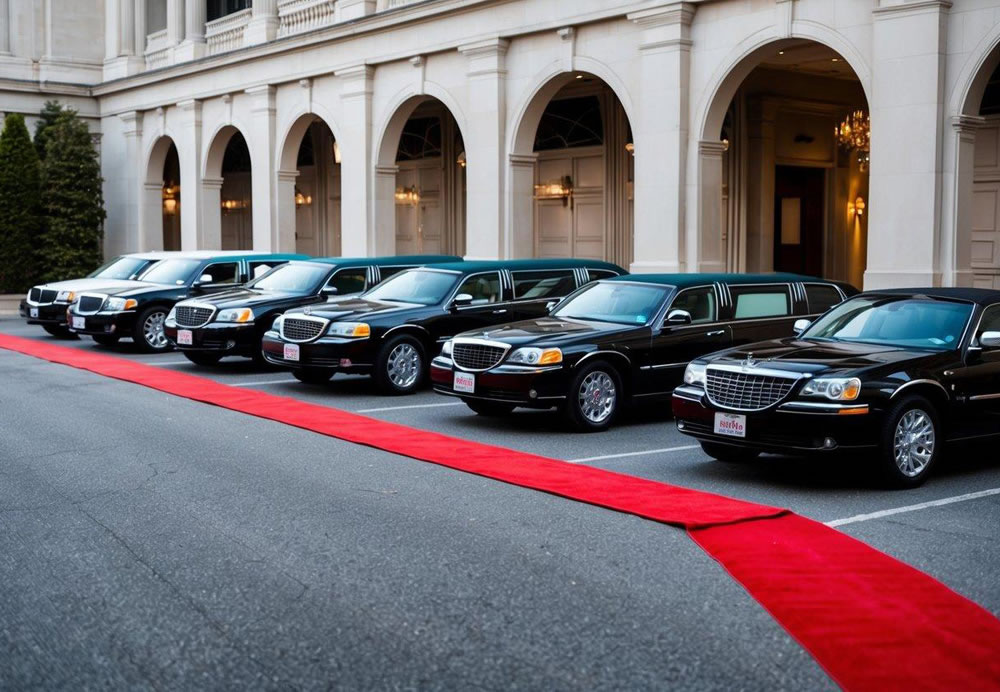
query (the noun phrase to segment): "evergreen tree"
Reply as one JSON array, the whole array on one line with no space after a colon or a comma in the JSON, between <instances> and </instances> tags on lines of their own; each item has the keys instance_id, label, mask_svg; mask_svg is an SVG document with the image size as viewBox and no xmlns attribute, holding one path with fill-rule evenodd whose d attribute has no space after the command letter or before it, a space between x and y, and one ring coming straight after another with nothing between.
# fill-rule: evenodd
<instances>
[{"instance_id":1,"label":"evergreen tree","mask_svg":"<svg viewBox=\"0 0 1000 692\"><path fill-rule=\"evenodd\" d=\"M6 117L0 140L0 293L18 293L26 291L30 286L37 272L34 260L34 247L39 240L40 225L39 208L39 162L22 114L11 114Z\"/></svg>"},{"instance_id":2,"label":"evergreen tree","mask_svg":"<svg viewBox=\"0 0 1000 692\"><path fill-rule=\"evenodd\" d=\"M99 159L86 124L78 118L75 111L66 109L47 130L46 156L41 165L42 210L44 214L45 228L39 257L45 269L43 278L48 281L61 280L86 275L102 262L103 224L105 217Z\"/></svg>"},{"instance_id":3,"label":"evergreen tree","mask_svg":"<svg viewBox=\"0 0 1000 692\"><path fill-rule=\"evenodd\" d=\"M48 136L48 129L55 124L60 115L64 113L65 109L58 101L47 101L39 115L40 119L35 123L35 131L34 142L38 157L40 161L45 159Z\"/></svg>"}]
</instances>

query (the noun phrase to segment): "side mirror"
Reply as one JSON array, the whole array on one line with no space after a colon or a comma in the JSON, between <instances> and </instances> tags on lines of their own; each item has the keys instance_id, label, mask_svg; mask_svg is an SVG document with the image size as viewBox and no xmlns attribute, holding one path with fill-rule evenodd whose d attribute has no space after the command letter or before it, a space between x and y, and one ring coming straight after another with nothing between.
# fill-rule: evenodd
<instances>
[{"instance_id":1,"label":"side mirror","mask_svg":"<svg viewBox=\"0 0 1000 692\"><path fill-rule=\"evenodd\" d=\"M794 334L797 336L801 335L811 325L811 321L804 319L799 319L794 323L793 330Z\"/></svg>"},{"instance_id":2,"label":"side mirror","mask_svg":"<svg viewBox=\"0 0 1000 692\"><path fill-rule=\"evenodd\" d=\"M326 286L321 289L321 295L328 297L334 297L338 295L339 291L335 286Z\"/></svg>"},{"instance_id":3,"label":"side mirror","mask_svg":"<svg viewBox=\"0 0 1000 692\"><path fill-rule=\"evenodd\" d=\"M556 300L552 300L547 302L545 307L547 313L551 313L551 312L555 306L560 302Z\"/></svg>"},{"instance_id":4,"label":"side mirror","mask_svg":"<svg viewBox=\"0 0 1000 692\"><path fill-rule=\"evenodd\" d=\"M985 349L996 349L1000 348L1000 332L992 331L988 331L983 333L979 340L981 346Z\"/></svg>"},{"instance_id":5,"label":"side mirror","mask_svg":"<svg viewBox=\"0 0 1000 692\"><path fill-rule=\"evenodd\" d=\"M452 307L456 308L469 305L473 302L473 296L469 294L465 293L460 293L455 296L452 303Z\"/></svg>"},{"instance_id":6,"label":"side mirror","mask_svg":"<svg viewBox=\"0 0 1000 692\"><path fill-rule=\"evenodd\" d=\"M678 326L679 325L690 325L693 321L692 315L688 311L679 309L671 310L666 319L665 323L668 325Z\"/></svg>"}]
</instances>

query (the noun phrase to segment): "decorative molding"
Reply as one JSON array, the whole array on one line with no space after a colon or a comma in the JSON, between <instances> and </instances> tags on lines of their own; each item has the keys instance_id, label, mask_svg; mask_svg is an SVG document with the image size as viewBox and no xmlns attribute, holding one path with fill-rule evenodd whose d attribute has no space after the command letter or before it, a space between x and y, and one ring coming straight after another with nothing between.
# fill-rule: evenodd
<instances>
[{"instance_id":1,"label":"decorative molding","mask_svg":"<svg viewBox=\"0 0 1000 692\"><path fill-rule=\"evenodd\" d=\"M250 87L243 92L252 98L251 113L267 113L274 114L276 110L275 97L276 91L276 87L269 85L260 85L262 86Z\"/></svg>"},{"instance_id":2,"label":"decorative molding","mask_svg":"<svg viewBox=\"0 0 1000 692\"><path fill-rule=\"evenodd\" d=\"M698 145L698 149L699 155L706 157L720 157L725 153L728 148L727 144L721 141L707 140L699 140Z\"/></svg>"},{"instance_id":3,"label":"decorative molding","mask_svg":"<svg viewBox=\"0 0 1000 692\"><path fill-rule=\"evenodd\" d=\"M878 20L914 14L947 12L953 5L952 0L877 0L878 6L872 11L873 19Z\"/></svg>"},{"instance_id":4,"label":"decorative molding","mask_svg":"<svg viewBox=\"0 0 1000 692\"><path fill-rule=\"evenodd\" d=\"M460 45L458 49L468 60L467 76L471 77L485 75L505 73L505 57L510 43L507 39L493 38L469 44Z\"/></svg>"},{"instance_id":5,"label":"decorative molding","mask_svg":"<svg viewBox=\"0 0 1000 692\"><path fill-rule=\"evenodd\" d=\"M639 47L641 51L689 49L692 44L690 37L690 28L697 7L691 2L675 2L669 4L627 14L626 17L642 29Z\"/></svg>"},{"instance_id":6,"label":"decorative molding","mask_svg":"<svg viewBox=\"0 0 1000 692\"><path fill-rule=\"evenodd\" d=\"M987 119L983 117L966 115L951 116L951 126L957 131L961 133L969 132L973 132L987 125Z\"/></svg>"},{"instance_id":7,"label":"decorative molding","mask_svg":"<svg viewBox=\"0 0 1000 692\"><path fill-rule=\"evenodd\" d=\"M143 127L143 113L136 111L127 111L127 112L119 114L119 118L125 126L124 133L126 137L137 137L142 135Z\"/></svg>"},{"instance_id":8,"label":"decorative molding","mask_svg":"<svg viewBox=\"0 0 1000 692\"><path fill-rule=\"evenodd\" d=\"M399 171L399 166L393 165L375 165L375 172L377 176L395 176Z\"/></svg>"},{"instance_id":9,"label":"decorative molding","mask_svg":"<svg viewBox=\"0 0 1000 692\"><path fill-rule=\"evenodd\" d=\"M349 98L363 96L370 97L373 92L372 80L374 76L374 67L366 64L360 64L340 69L334 72L335 77L341 79L343 83L341 98Z\"/></svg>"},{"instance_id":10,"label":"decorative molding","mask_svg":"<svg viewBox=\"0 0 1000 692\"><path fill-rule=\"evenodd\" d=\"M536 163L538 159L538 153L532 153L530 154L509 154L509 160L512 166L519 167L533 167Z\"/></svg>"}]
</instances>

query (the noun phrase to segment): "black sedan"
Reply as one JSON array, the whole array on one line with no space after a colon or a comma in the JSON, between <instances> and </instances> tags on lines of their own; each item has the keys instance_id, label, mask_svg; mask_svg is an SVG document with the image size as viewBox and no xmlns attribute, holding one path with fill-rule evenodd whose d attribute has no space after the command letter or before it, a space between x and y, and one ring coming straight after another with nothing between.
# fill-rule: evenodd
<instances>
[{"instance_id":1,"label":"black sedan","mask_svg":"<svg viewBox=\"0 0 1000 692\"><path fill-rule=\"evenodd\" d=\"M382 391L389 394L406 394L416 391L426 380L429 362L451 336L468 329L489 327L520 319L544 315L549 303L557 301L591 280L624 274L624 269L604 261L571 259L545 259L454 263L414 269L396 275L358 297L285 312L262 338L264 359L273 364L291 368L294 376L305 383L326 383L336 372L371 374Z\"/></svg>"},{"instance_id":2,"label":"black sedan","mask_svg":"<svg viewBox=\"0 0 1000 692\"><path fill-rule=\"evenodd\" d=\"M419 266L460 261L459 257L442 255L370 258L323 258L306 261L294 261L280 265L243 287L179 302L172 308L165 321L164 332L166 339L194 363L205 366L214 365L224 356L235 355L247 357L262 362L261 339L279 314L292 308L324 303L330 298L357 295L399 272Z\"/></svg>"},{"instance_id":3,"label":"black sedan","mask_svg":"<svg viewBox=\"0 0 1000 692\"><path fill-rule=\"evenodd\" d=\"M872 454L883 477L895 487L914 487L923 482L939 458L946 442L1000 434L1000 291L930 288L866 292L831 310L812 325L801 323L796 337L754 344L693 361L685 372L685 385L674 391L673 408L679 430L700 440L707 454L724 461L749 461L762 452L829 454L840 452Z\"/></svg>"},{"instance_id":4,"label":"black sedan","mask_svg":"<svg viewBox=\"0 0 1000 692\"><path fill-rule=\"evenodd\" d=\"M586 286L553 308L549 316L484 330L466 332L445 344L440 355L432 362L431 375L436 392L461 398L471 409L482 415L503 415L517 407L560 408L574 427L582 431L599 431L610 427L624 403L666 398L681 381L685 366L693 358L741 343L792 334L796 318L820 314L857 291L851 287L808 277L785 274L747 275L725 274L667 274L659 275L632 275L608 279Z\"/></svg>"}]
</instances>

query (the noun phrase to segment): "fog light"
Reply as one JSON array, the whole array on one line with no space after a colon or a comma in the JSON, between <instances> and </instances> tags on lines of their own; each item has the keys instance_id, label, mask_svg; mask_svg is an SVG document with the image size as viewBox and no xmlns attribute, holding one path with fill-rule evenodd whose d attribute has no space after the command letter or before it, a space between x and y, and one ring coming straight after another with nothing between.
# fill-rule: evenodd
<instances>
[{"instance_id":1,"label":"fog light","mask_svg":"<svg viewBox=\"0 0 1000 692\"><path fill-rule=\"evenodd\" d=\"M234 348L236 344L235 340L228 340L226 343L226 349L229 350Z\"/></svg>"},{"instance_id":2,"label":"fog light","mask_svg":"<svg viewBox=\"0 0 1000 692\"><path fill-rule=\"evenodd\" d=\"M684 422L678 420L677 425L678 430L684 430L686 426L685 426Z\"/></svg>"},{"instance_id":3,"label":"fog light","mask_svg":"<svg viewBox=\"0 0 1000 692\"><path fill-rule=\"evenodd\" d=\"M352 366L352 362L350 359L346 358L342 358L339 362L340 367L345 368L351 367Z\"/></svg>"},{"instance_id":4,"label":"fog light","mask_svg":"<svg viewBox=\"0 0 1000 692\"><path fill-rule=\"evenodd\" d=\"M536 399L538 395L537 391L533 389L530 389L528 395L529 393L529 398L534 399Z\"/></svg>"},{"instance_id":5,"label":"fog light","mask_svg":"<svg viewBox=\"0 0 1000 692\"><path fill-rule=\"evenodd\" d=\"M105 326L105 330L107 333L111 333L115 331L115 326L116 325L112 324L111 325L107 325Z\"/></svg>"},{"instance_id":6,"label":"fog light","mask_svg":"<svg viewBox=\"0 0 1000 692\"><path fill-rule=\"evenodd\" d=\"M837 445L835 439L828 437L823 440L823 447L826 449L834 449Z\"/></svg>"}]
</instances>

